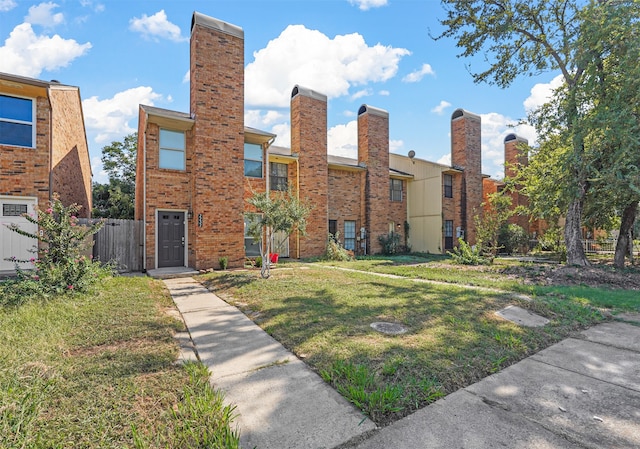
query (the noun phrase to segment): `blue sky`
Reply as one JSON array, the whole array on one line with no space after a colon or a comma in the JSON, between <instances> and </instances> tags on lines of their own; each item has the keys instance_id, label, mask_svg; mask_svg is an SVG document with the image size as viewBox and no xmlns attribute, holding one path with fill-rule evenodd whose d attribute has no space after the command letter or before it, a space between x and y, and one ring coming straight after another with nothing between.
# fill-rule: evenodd
<instances>
[{"instance_id":1,"label":"blue sky","mask_svg":"<svg viewBox=\"0 0 640 449\"><path fill-rule=\"evenodd\" d=\"M100 161L102 147L136 130L139 103L185 112L189 112L189 37L191 16L194 10L244 28L245 40L245 125L278 134L276 145L289 146L289 103L291 90L296 83L328 95L329 154L354 157L357 142L355 120L360 105L366 104L387 110L390 115L390 150L404 155L414 149L418 158L449 164L450 147L450 114L459 107L482 116L483 147L483 172L498 178L503 174L503 137L514 129L509 126L526 117L526 109L542 103L557 73L544 73L535 78L520 77L509 89L474 84L469 71L486 69L483 54L471 59L460 59L453 39L433 40L430 36L444 31L439 22L446 14L437 0L255 0L173 0L60 0L45 2L0 0L0 71L46 80L55 80L80 87L95 182L107 182ZM522 124L515 131L535 144L535 131Z\"/></svg>"}]
</instances>

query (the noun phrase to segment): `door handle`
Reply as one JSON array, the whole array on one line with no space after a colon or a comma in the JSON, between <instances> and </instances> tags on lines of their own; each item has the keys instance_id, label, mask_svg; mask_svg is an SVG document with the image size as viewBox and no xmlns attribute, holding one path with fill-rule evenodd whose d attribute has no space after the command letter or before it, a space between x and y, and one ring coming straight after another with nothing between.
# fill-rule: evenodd
<instances>
[{"instance_id":1,"label":"door handle","mask_svg":"<svg viewBox=\"0 0 640 449\"><path fill-rule=\"evenodd\" d=\"M183 235L181 239L182 246L185 246L185 238Z\"/></svg>"}]
</instances>

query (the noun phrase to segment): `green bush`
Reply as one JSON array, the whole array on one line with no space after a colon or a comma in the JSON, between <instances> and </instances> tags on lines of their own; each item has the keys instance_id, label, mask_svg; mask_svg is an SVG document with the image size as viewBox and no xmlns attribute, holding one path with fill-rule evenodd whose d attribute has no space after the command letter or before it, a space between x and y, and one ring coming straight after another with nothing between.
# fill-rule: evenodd
<instances>
[{"instance_id":1,"label":"green bush","mask_svg":"<svg viewBox=\"0 0 640 449\"><path fill-rule=\"evenodd\" d=\"M220 257L219 260L219 262L220 268L225 271L228 265L228 258L226 257Z\"/></svg>"},{"instance_id":2,"label":"green bush","mask_svg":"<svg viewBox=\"0 0 640 449\"><path fill-rule=\"evenodd\" d=\"M400 253L404 251L405 247L401 243L401 235L398 233L392 231L387 234L385 234L378 236L378 241L382 247L382 255L391 255Z\"/></svg>"},{"instance_id":3,"label":"green bush","mask_svg":"<svg viewBox=\"0 0 640 449\"><path fill-rule=\"evenodd\" d=\"M345 248L340 244L339 239L339 233L336 233L336 235L329 234L328 236L325 253L322 258L323 260L332 261L349 261L353 259L353 258Z\"/></svg>"},{"instance_id":4,"label":"green bush","mask_svg":"<svg viewBox=\"0 0 640 449\"><path fill-rule=\"evenodd\" d=\"M501 227L498 238L498 244L507 254L522 253L528 253L529 237L524 229L520 226L516 224L508 224L508 225Z\"/></svg>"},{"instance_id":5,"label":"green bush","mask_svg":"<svg viewBox=\"0 0 640 449\"><path fill-rule=\"evenodd\" d=\"M36 239L42 243L39 250L34 250L34 256L28 260L20 260L15 257L7 259L16 262L17 277L5 283L1 303L6 304L19 304L34 296L45 297L66 292L84 291L100 277L112 273L112 268L101 264L85 254L90 246L86 240L103 226L102 222L86 227L78 224L77 213L81 207L75 204L65 207L55 194L47 210L37 210L37 216L23 215L28 221L38 225L40 233L32 234L19 229L16 225L10 226L11 230L25 236ZM17 263L32 263L35 269L21 269Z\"/></svg>"},{"instance_id":6,"label":"green bush","mask_svg":"<svg viewBox=\"0 0 640 449\"><path fill-rule=\"evenodd\" d=\"M446 252L451 256L454 263L465 265L484 265L492 263L492 258L483 256L482 253L482 249L480 245L473 247L461 238L458 238L459 246L455 248L450 252Z\"/></svg>"}]
</instances>

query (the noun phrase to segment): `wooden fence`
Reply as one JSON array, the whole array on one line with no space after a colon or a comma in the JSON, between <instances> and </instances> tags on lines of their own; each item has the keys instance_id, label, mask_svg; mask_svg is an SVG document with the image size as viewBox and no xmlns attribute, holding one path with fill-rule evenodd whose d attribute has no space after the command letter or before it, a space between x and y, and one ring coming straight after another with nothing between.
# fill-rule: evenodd
<instances>
[{"instance_id":1,"label":"wooden fence","mask_svg":"<svg viewBox=\"0 0 640 449\"><path fill-rule=\"evenodd\" d=\"M114 262L120 272L130 272L141 271L143 268L143 221L115 219L107 219L104 226L94 235L93 256L94 258L103 262ZM95 222L95 219L81 219L79 224L89 224Z\"/></svg>"}]
</instances>

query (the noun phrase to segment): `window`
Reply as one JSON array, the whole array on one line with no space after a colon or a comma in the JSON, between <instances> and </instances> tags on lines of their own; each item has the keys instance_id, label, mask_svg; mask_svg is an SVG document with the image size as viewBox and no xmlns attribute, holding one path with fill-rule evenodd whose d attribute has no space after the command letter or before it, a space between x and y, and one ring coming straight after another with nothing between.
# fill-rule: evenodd
<instances>
[{"instance_id":1,"label":"window","mask_svg":"<svg viewBox=\"0 0 640 449\"><path fill-rule=\"evenodd\" d=\"M0 95L0 144L28 147L33 148L35 140L34 117L34 103L31 99L12 97L4 95Z\"/></svg>"},{"instance_id":2,"label":"window","mask_svg":"<svg viewBox=\"0 0 640 449\"><path fill-rule=\"evenodd\" d=\"M390 186L390 197L391 201L400 202L402 201L403 185L403 181L398 179L391 179Z\"/></svg>"},{"instance_id":3,"label":"window","mask_svg":"<svg viewBox=\"0 0 640 449\"><path fill-rule=\"evenodd\" d=\"M328 226L330 237L333 241L336 241L337 227L337 220L329 220Z\"/></svg>"},{"instance_id":4,"label":"window","mask_svg":"<svg viewBox=\"0 0 640 449\"><path fill-rule=\"evenodd\" d=\"M271 162L270 165L270 190L285 191L288 189L288 166L287 164Z\"/></svg>"},{"instance_id":5,"label":"window","mask_svg":"<svg viewBox=\"0 0 640 449\"><path fill-rule=\"evenodd\" d=\"M259 240L256 240L250 235L249 230L251 224L259 220L259 216L255 215L244 215L244 236L245 256L260 256Z\"/></svg>"},{"instance_id":6,"label":"window","mask_svg":"<svg viewBox=\"0 0 640 449\"><path fill-rule=\"evenodd\" d=\"M3 204L3 216L21 216L27 213L27 204Z\"/></svg>"},{"instance_id":7,"label":"window","mask_svg":"<svg viewBox=\"0 0 640 449\"><path fill-rule=\"evenodd\" d=\"M444 185L444 197L447 198L453 198L453 179L452 175L446 174L443 175Z\"/></svg>"},{"instance_id":8,"label":"window","mask_svg":"<svg viewBox=\"0 0 640 449\"><path fill-rule=\"evenodd\" d=\"M453 221L451 220L445 220L444 226L445 246L445 250L449 250L453 249Z\"/></svg>"},{"instance_id":9,"label":"window","mask_svg":"<svg viewBox=\"0 0 640 449\"><path fill-rule=\"evenodd\" d=\"M261 178L263 177L263 153L262 146L258 144L246 143L245 141L244 148L244 175L248 177Z\"/></svg>"},{"instance_id":10,"label":"window","mask_svg":"<svg viewBox=\"0 0 640 449\"><path fill-rule=\"evenodd\" d=\"M344 221L344 249L355 251L356 231L356 221Z\"/></svg>"},{"instance_id":11,"label":"window","mask_svg":"<svg viewBox=\"0 0 640 449\"><path fill-rule=\"evenodd\" d=\"M178 170L185 170L185 136L183 132L172 131L164 129L160 129L159 168Z\"/></svg>"}]
</instances>

